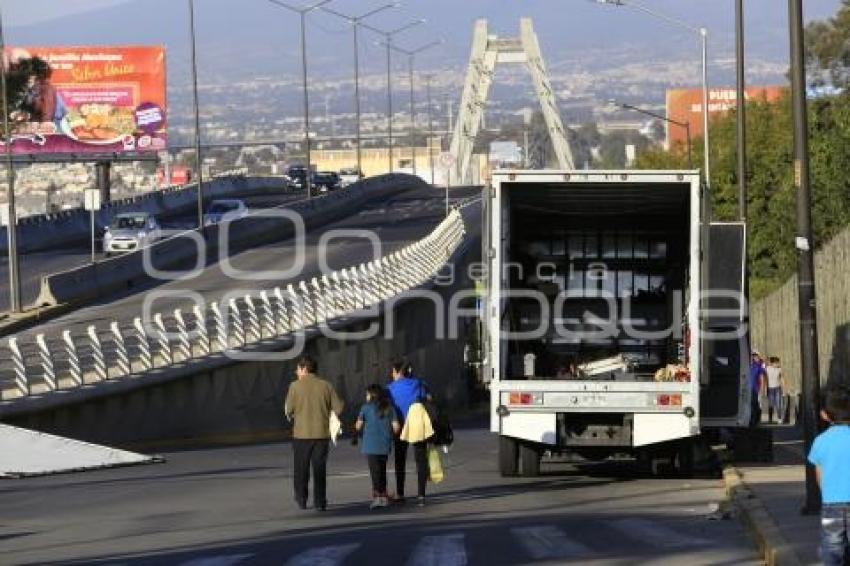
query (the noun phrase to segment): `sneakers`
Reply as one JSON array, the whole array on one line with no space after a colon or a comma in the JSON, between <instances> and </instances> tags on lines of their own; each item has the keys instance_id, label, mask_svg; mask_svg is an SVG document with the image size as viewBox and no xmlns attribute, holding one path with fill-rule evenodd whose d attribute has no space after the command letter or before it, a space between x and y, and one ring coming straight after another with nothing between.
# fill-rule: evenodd
<instances>
[{"instance_id":1,"label":"sneakers","mask_svg":"<svg viewBox=\"0 0 850 566\"><path fill-rule=\"evenodd\" d=\"M420 507L424 507L425 505L425 497L423 496L419 496L417 499L417 506Z\"/></svg>"},{"instance_id":2,"label":"sneakers","mask_svg":"<svg viewBox=\"0 0 850 566\"><path fill-rule=\"evenodd\" d=\"M370 509L375 510L373 509L384 508L388 506L388 498L384 496L375 497L370 505Z\"/></svg>"}]
</instances>

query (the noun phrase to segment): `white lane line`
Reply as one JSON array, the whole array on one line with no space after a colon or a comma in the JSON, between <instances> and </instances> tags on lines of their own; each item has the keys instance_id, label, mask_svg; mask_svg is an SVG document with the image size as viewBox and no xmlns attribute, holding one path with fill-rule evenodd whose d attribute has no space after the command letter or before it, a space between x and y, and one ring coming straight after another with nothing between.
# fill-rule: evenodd
<instances>
[{"instance_id":1,"label":"white lane line","mask_svg":"<svg viewBox=\"0 0 850 566\"><path fill-rule=\"evenodd\" d=\"M195 558L181 564L181 566L232 566L254 556L254 554L234 554L230 555L211 556Z\"/></svg>"},{"instance_id":2,"label":"white lane line","mask_svg":"<svg viewBox=\"0 0 850 566\"><path fill-rule=\"evenodd\" d=\"M581 543L571 539L559 528L549 525L542 526L519 527L510 529L512 534L533 559L576 558L593 554L593 550Z\"/></svg>"},{"instance_id":3,"label":"white lane line","mask_svg":"<svg viewBox=\"0 0 850 566\"><path fill-rule=\"evenodd\" d=\"M304 552L293 557L287 562L287 566L335 566L342 563L348 555L352 553L362 545L359 543L349 543L351 544L329 546L312 548Z\"/></svg>"},{"instance_id":4,"label":"white lane line","mask_svg":"<svg viewBox=\"0 0 850 566\"><path fill-rule=\"evenodd\" d=\"M610 524L617 530L631 538L636 539L656 547L669 548L678 548L713 544L712 541L680 532L651 520L636 518L614 520Z\"/></svg>"},{"instance_id":5,"label":"white lane line","mask_svg":"<svg viewBox=\"0 0 850 566\"><path fill-rule=\"evenodd\" d=\"M449 535L429 536L423 537L416 546L413 553L407 562L407 566L465 566L467 562L464 534L447 534Z\"/></svg>"}]
</instances>

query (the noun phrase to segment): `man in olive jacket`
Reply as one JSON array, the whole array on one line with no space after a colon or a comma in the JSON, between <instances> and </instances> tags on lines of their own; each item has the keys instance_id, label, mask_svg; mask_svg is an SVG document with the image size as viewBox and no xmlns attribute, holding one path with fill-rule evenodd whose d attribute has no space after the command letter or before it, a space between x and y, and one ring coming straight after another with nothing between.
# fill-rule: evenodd
<instances>
[{"instance_id":1,"label":"man in olive jacket","mask_svg":"<svg viewBox=\"0 0 850 566\"><path fill-rule=\"evenodd\" d=\"M327 505L326 490L326 466L329 448L330 432L329 421L332 410L338 415L342 412L344 404L330 383L316 375L317 367L315 360L305 355L298 360L296 368L297 380L291 383L287 393L284 409L287 417L294 422L293 440L294 468L293 478L295 499L300 509L305 509L308 495L310 469L312 465L314 481L314 506L317 510L324 511Z\"/></svg>"}]
</instances>

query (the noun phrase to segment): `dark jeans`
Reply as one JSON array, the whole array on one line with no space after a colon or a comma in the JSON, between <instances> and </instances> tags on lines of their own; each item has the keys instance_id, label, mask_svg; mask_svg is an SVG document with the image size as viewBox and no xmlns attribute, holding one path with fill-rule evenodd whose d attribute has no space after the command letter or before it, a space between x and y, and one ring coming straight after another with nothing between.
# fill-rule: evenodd
<instances>
[{"instance_id":1,"label":"dark jeans","mask_svg":"<svg viewBox=\"0 0 850 566\"><path fill-rule=\"evenodd\" d=\"M429 468L427 454L427 444L424 442L412 443L416 465L418 484L418 495L424 498L427 481L429 476ZM395 452L395 461L396 489L398 497L404 497L405 491L405 483L407 452L409 443L401 440L395 440L394 448Z\"/></svg>"},{"instance_id":2,"label":"dark jeans","mask_svg":"<svg viewBox=\"0 0 850 566\"><path fill-rule=\"evenodd\" d=\"M848 543L848 528L850 528L850 502L841 504L823 504L821 516L821 560L825 566L845 566L850 564L850 543Z\"/></svg>"},{"instance_id":3,"label":"dark jeans","mask_svg":"<svg viewBox=\"0 0 850 566\"><path fill-rule=\"evenodd\" d=\"M301 504L306 504L308 497L308 490L310 475L310 468L312 467L314 483L314 492L313 501L316 508L325 507L327 503L326 492L326 466L329 448L329 439L293 439L294 465L293 481L295 498Z\"/></svg>"},{"instance_id":4,"label":"dark jeans","mask_svg":"<svg viewBox=\"0 0 850 566\"><path fill-rule=\"evenodd\" d=\"M751 394L751 413L750 426L753 427L757 426L761 422L762 410L759 401L759 396L758 392L753 391Z\"/></svg>"},{"instance_id":5,"label":"dark jeans","mask_svg":"<svg viewBox=\"0 0 850 566\"><path fill-rule=\"evenodd\" d=\"M369 467L374 497L383 496L387 496L387 469L388 455L378 455L368 454L367 459Z\"/></svg>"}]
</instances>

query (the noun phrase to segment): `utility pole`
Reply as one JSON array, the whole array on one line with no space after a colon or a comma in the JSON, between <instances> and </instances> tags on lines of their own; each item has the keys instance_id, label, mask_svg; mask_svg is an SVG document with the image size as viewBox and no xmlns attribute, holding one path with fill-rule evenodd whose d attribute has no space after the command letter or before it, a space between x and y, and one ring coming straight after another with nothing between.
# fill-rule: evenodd
<instances>
[{"instance_id":1,"label":"utility pole","mask_svg":"<svg viewBox=\"0 0 850 566\"><path fill-rule=\"evenodd\" d=\"M432 107L431 84L433 76L429 73L426 77L427 118L428 118L428 145L429 162L431 181L432 187L435 183L435 172L433 150L432 146L434 133L433 130Z\"/></svg>"},{"instance_id":2,"label":"utility pole","mask_svg":"<svg viewBox=\"0 0 850 566\"><path fill-rule=\"evenodd\" d=\"M747 193L746 189L747 175L746 144L746 96L745 73L744 24L743 0L736 0L736 55L737 95L737 146L738 160L737 165L739 190L738 199L738 205L739 219L745 222L747 214Z\"/></svg>"},{"instance_id":3,"label":"utility pole","mask_svg":"<svg viewBox=\"0 0 850 566\"><path fill-rule=\"evenodd\" d=\"M190 30L191 60L191 68L193 95L194 139L196 162L197 186L197 212L198 230L204 230L203 218L204 216L203 203L203 173L201 149L201 137L199 111L199 103L197 73L196 40L194 18L194 0L188 0Z\"/></svg>"},{"instance_id":4,"label":"utility pole","mask_svg":"<svg viewBox=\"0 0 850 566\"><path fill-rule=\"evenodd\" d=\"M791 44L791 82L794 135L794 184L796 192L796 246L798 253L798 266L799 328L801 353L802 413L805 453L808 454L818 431L820 397L815 290L811 217L807 111L802 0L789 0L789 17ZM814 466L806 462L806 494L803 512L807 514L819 513L821 506L821 497Z\"/></svg>"},{"instance_id":5,"label":"utility pole","mask_svg":"<svg viewBox=\"0 0 850 566\"><path fill-rule=\"evenodd\" d=\"M8 265L10 289L10 311L16 313L21 312L20 279L17 240L17 222L15 192L15 172L12 151L12 132L9 122L9 109L6 82L7 73L5 51L5 41L3 30L2 13L0 13L0 68L2 95L3 116L5 151L7 175L7 195L8 217L7 229L8 247Z\"/></svg>"}]
</instances>

